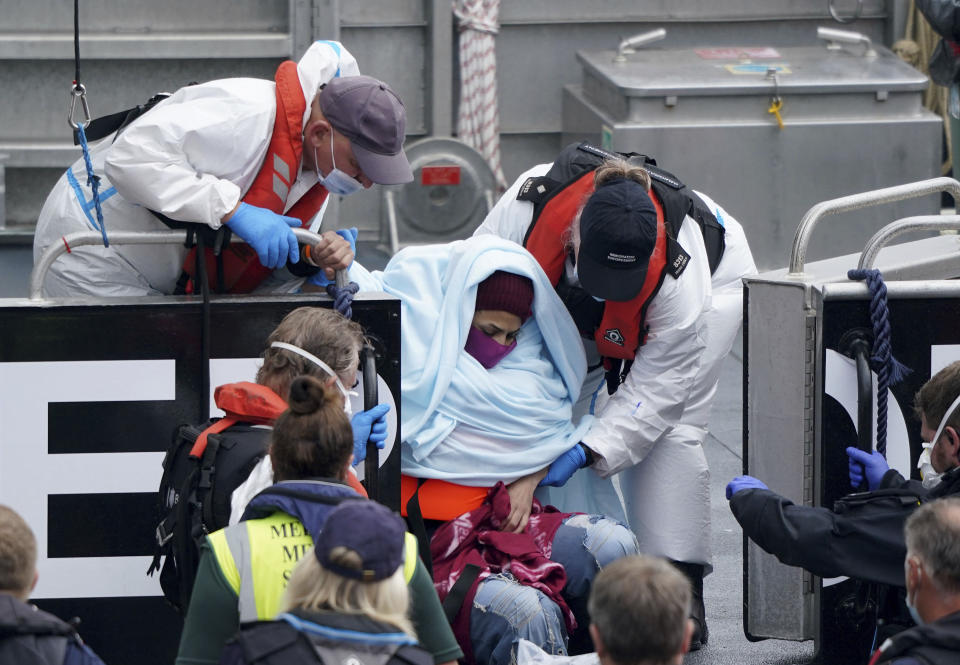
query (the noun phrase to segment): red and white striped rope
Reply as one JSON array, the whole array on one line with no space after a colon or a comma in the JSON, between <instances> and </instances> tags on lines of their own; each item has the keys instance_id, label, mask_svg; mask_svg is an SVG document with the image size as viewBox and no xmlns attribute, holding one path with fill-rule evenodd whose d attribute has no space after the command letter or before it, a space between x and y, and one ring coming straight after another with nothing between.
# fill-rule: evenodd
<instances>
[{"instance_id":1,"label":"red and white striped rope","mask_svg":"<svg viewBox=\"0 0 960 665\"><path fill-rule=\"evenodd\" d=\"M500 0L453 0L453 12L460 22L459 52L461 68L461 91L457 130L460 140L477 150L489 165L500 188L506 190L507 184L500 162L499 123L497 99L495 35L499 28L498 19Z\"/></svg>"}]
</instances>

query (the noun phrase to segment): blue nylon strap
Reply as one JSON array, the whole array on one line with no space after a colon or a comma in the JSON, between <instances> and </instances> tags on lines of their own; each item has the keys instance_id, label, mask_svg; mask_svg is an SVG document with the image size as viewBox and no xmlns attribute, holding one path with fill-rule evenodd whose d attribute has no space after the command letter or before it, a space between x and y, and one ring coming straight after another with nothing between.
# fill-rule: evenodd
<instances>
[{"instance_id":1,"label":"blue nylon strap","mask_svg":"<svg viewBox=\"0 0 960 665\"><path fill-rule=\"evenodd\" d=\"M300 631L317 635L336 641L349 642L363 644L383 644L416 645L416 640L402 632L390 633L369 633L320 625L300 618L290 613L282 613L276 619L284 621Z\"/></svg>"},{"instance_id":2,"label":"blue nylon strap","mask_svg":"<svg viewBox=\"0 0 960 665\"><path fill-rule=\"evenodd\" d=\"M104 223L99 190L100 177L95 175L88 147L83 124L79 124L77 128L77 133L82 150L87 174L87 184L91 189L98 224L96 226L101 233L103 241L104 247L109 247L109 243ZM88 219L92 219L87 211Z\"/></svg>"},{"instance_id":3,"label":"blue nylon strap","mask_svg":"<svg viewBox=\"0 0 960 665\"><path fill-rule=\"evenodd\" d=\"M79 182L73 173L72 169L68 169L66 173L67 180L74 192L80 206L87 218L90 227L94 230L101 231L100 227L90 212L97 206L93 200L87 200L86 196ZM106 201L117 193L115 187L111 187L100 193L100 203Z\"/></svg>"}]
</instances>

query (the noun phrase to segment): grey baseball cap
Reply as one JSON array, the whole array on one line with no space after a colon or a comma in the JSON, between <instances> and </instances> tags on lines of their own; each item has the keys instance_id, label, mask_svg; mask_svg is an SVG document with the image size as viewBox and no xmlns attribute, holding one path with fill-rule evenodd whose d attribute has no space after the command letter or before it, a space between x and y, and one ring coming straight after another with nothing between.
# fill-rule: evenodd
<instances>
[{"instance_id":1,"label":"grey baseball cap","mask_svg":"<svg viewBox=\"0 0 960 665\"><path fill-rule=\"evenodd\" d=\"M335 129L350 140L357 161L364 174L374 183L386 185L407 183L413 180L412 170L403 149L406 117L404 105L399 97L387 84L372 77L360 75L334 78L324 86L319 95L319 102L322 113Z\"/></svg>"}]
</instances>

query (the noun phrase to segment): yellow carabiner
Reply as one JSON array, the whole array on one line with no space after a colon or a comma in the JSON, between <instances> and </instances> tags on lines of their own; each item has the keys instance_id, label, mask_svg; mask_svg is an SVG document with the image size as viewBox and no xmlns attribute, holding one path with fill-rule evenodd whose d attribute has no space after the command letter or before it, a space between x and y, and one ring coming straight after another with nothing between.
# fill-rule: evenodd
<instances>
[{"instance_id":1,"label":"yellow carabiner","mask_svg":"<svg viewBox=\"0 0 960 665\"><path fill-rule=\"evenodd\" d=\"M779 129L783 130L784 126L781 114L781 110L783 106L783 100L779 97L774 97L767 111L767 112L775 116Z\"/></svg>"}]
</instances>

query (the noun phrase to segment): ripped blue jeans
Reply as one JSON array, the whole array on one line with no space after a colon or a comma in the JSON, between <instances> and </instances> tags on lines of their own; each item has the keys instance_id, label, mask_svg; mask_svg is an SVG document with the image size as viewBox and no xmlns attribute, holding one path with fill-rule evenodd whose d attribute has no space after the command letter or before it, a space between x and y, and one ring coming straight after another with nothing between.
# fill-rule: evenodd
<instances>
[{"instance_id":1,"label":"ripped blue jeans","mask_svg":"<svg viewBox=\"0 0 960 665\"><path fill-rule=\"evenodd\" d=\"M579 623L575 634L568 636L560 608L547 596L534 588L518 584L509 572L492 575L481 582L474 598L470 618L471 645L476 663L492 665L509 665L518 640L522 638L532 642L551 654L566 655L569 651L575 653L591 649L587 629L589 622L586 606L593 579L600 568L621 557L640 553L637 541L632 532L623 524L600 515L575 515L566 519L558 529L552 544L552 560L563 564L567 574L567 583L562 593Z\"/></svg>"}]
</instances>

